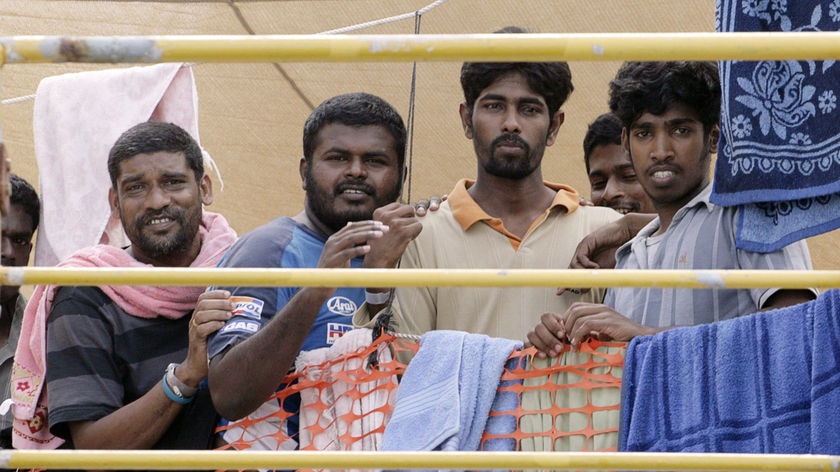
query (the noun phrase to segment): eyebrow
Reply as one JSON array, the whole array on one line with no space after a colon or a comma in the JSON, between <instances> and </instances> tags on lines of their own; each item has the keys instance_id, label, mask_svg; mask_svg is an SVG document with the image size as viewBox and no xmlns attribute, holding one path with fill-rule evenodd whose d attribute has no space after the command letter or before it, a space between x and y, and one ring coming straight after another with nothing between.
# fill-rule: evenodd
<instances>
[{"instance_id":1,"label":"eyebrow","mask_svg":"<svg viewBox=\"0 0 840 472\"><path fill-rule=\"evenodd\" d=\"M120 181L119 182L120 185L123 185L127 183L131 183L143 180L147 174L136 174L127 176ZM166 178L187 178L190 173L182 172L165 172L159 177Z\"/></svg>"},{"instance_id":2,"label":"eyebrow","mask_svg":"<svg viewBox=\"0 0 840 472\"><path fill-rule=\"evenodd\" d=\"M680 117L669 120L665 120L665 126L674 126L688 124L700 124L700 121L696 119L688 117ZM636 122L631 125L631 129L645 128L649 128L653 126L652 122L647 121L645 122Z\"/></svg>"},{"instance_id":3,"label":"eyebrow","mask_svg":"<svg viewBox=\"0 0 840 472\"><path fill-rule=\"evenodd\" d=\"M524 103L531 104L536 104L542 106L546 106L544 101L538 97L534 96L527 96L516 99L516 102L520 104ZM497 94L489 94L482 97L480 97L478 101L507 101L508 97L503 95Z\"/></svg>"}]
</instances>

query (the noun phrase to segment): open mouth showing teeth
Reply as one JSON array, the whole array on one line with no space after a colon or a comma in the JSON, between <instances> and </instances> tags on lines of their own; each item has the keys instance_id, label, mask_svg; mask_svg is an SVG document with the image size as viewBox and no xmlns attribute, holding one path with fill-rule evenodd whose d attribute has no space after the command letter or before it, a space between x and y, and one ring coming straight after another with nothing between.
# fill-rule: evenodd
<instances>
[{"instance_id":1,"label":"open mouth showing teeth","mask_svg":"<svg viewBox=\"0 0 840 472\"><path fill-rule=\"evenodd\" d=\"M150 220L148 224L151 225L163 224L172 221L172 219L168 218L157 218Z\"/></svg>"}]
</instances>

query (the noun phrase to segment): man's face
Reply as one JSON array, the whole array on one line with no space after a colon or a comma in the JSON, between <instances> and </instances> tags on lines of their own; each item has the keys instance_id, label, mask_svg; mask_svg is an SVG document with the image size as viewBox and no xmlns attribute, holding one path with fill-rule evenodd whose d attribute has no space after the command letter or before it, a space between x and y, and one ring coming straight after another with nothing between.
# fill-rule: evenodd
<instances>
[{"instance_id":1,"label":"man's face","mask_svg":"<svg viewBox=\"0 0 840 472\"><path fill-rule=\"evenodd\" d=\"M683 104L675 104L667 109L663 115L642 114L621 137L629 150L631 159L636 170L638 179L658 210L665 208L675 211L690 201L709 183L709 173L711 161L710 153L716 148L718 133L716 128L707 136L696 112Z\"/></svg>"},{"instance_id":2,"label":"man's face","mask_svg":"<svg viewBox=\"0 0 840 472\"><path fill-rule=\"evenodd\" d=\"M655 213L655 208L639 182L632 164L626 151L621 145L609 143L595 146L592 150L589 157L589 179L591 187L591 200L597 206L609 207L623 214L632 213Z\"/></svg>"},{"instance_id":3,"label":"man's face","mask_svg":"<svg viewBox=\"0 0 840 472\"><path fill-rule=\"evenodd\" d=\"M562 114L558 114L553 121L543 97L532 91L523 75L515 71L501 77L481 92L474 105L471 113L465 106L461 106L461 114L466 136L473 141L474 149L478 160L479 170L494 176L517 180L525 178L540 168L542 158L546 147L552 145L562 120Z\"/></svg>"},{"instance_id":4,"label":"man's face","mask_svg":"<svg viewBox=\"0 0 840 472\"><path fill-rule=\"evenodd\" d=\"M22 206L15 204L11 204L7 215L2 217L2 257L0 261L3 266L27 266L32 248L32 239L34 231L32 218L25 212ZM16 297L20 287L3 285L0 289L0 301L5 302Z\"/></svg>"},{"instance_id":5,"label":"man's face","mask_svg":"<svg viewBox=\"0 0 840 472\"><path fill-rule=\"evenodd\" d=\"M120 163L120 174L118 178L116 191L111 190L112 208L118 212L125 232L132 244L132 254L138 261L158 266L189 266L201 248L198 232L202 217L202 204L212 203L212 194L209 177L205 175L201 182L196 182L194 173L188 166L184 154L161 151L149 154L139 154Z\"/></svg>"},{"instance_id":6,"label":"man's face","mask_svg":"<svg viewBox=\"0 0 840 472\"><path fill-rule=\"evenodd\" d=\"M300 171L306 193L307 216L326 234L331 234L345 226L347 222L371 219L375 209L397 200L400 193L402 178L394 139L387 128L378 125L364 126L349 126L333 122L325 126L318 132L311 162L301 161Z\"/></svg>"}]
</instances>

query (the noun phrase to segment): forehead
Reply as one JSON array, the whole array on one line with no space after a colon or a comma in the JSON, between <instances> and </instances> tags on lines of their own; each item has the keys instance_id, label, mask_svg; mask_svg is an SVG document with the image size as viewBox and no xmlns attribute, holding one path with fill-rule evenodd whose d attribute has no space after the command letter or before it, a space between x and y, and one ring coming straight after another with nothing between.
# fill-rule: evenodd
<instances>
[{"instance_id":1,"label":"forehead","mask_svg":"<svg viewBox=\"0 0 840 472\"><path fill-rule=\"evenodd\" d=\"M511 72L502 75L480 93L478 100L488 97L494 97L498 96L515 99L526 98L539 101L544 103L544 98L531 89L525 76L519 72Z\"/></svg>"},{"instance_id":2,"label":"forehead","mask_svg":"<svg viewBox=\"0 0 840 472\"><path fill-rule=\"evenodd\" d=\"M632 164L626 151L622 146L612 143L596 145L592 150L589 158L590 174L595 173L601 173L608 174L613 172L623 166L630 166Z\"/></svg>"},{"instance_id":3,"label":"forehead","mask_svg":"<svg viewBox=\"0 0 840 472\"><path fill-rule=\"evenodd\" d=\"M386 126L378 125L350 126L338 123L330 123L321 128L316 136L314 154L320 154L331 151L349 151L355 153L372 153L396 155L396 140Z\"/></svg>"},{"instance_id":4,"label":"forehead","mask_svg":"<svg viewBox=\"0 0 840 472\"><path fill-rule=\"evenodd\" d=\"M669 123L673 122L686 123L691 122L700 123L700 115L696 110L680 102L670 105L661 115L655 115L647 111L638 117L632 124L633 127L646 126L659 123Z\"/></svg>"},{"instance_id":5,"label":"forehead","mask_svg":"<svg viewBox=\"0 0 840 472\"><path fill-rule=\"evenodd\" d=\"M154 153L142 153L122 161L119 166L120 174L118 178L118 182L130 179L135 180L141 178L154 178L162 175L185 174L192 172L187 163L186 155L182 152L159 151Z\"/></svg>"},{"instance_id":6,"label":"forehead","mask_svg":"<svg viewBox=\"0 0 840 472\"><path fill-rule=\"evenodd\" d=\"M8 215L2 217L2 231L8 233L15 233L32 232L34 226L32 217L26 213L23 206L18 204L10 204Z\"/></svg>"}]
</instances>

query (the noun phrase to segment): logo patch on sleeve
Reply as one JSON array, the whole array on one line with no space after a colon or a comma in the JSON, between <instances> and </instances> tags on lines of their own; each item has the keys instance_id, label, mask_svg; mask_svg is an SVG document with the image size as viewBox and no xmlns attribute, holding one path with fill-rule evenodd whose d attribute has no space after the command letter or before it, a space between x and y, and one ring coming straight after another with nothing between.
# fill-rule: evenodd
<instances>
[{"instance_id":1,"label":"logo patch on sleeve","mask_svg":"<svg viewBox=\"0 0 840 472\"><path fill-rule=\"evenodd\" d=\"M236 321L227 323L219 332L221 333L238 332L250 334L256 333L259 329L260 326L259 323L251 321Z\"/></svg>"},{"instance_id":2,"label":"logo patch on sleeve","mask_svg":"<svg viewBox=\"0 0 840 472\"><path fill-rule=\"evenodd\" d=\"M353 329L353 326L344 324L336 323L327 323L327 338L326 343L330 345L334 344L337 339L347 332Z\"/></svg>"},{"instance_id":3,"label":"logo patch on sleeve","mask_svg":"<svg viewBox=\"0 0 840 472\"><path fill-rule=\"evenodd\" d=\"M234 305L232 316L241 316L257 320L261 320L261 315L264 304L262 300L251 297L237 296L233 296L229 298Z\"/></svg>"}]
</instances>

